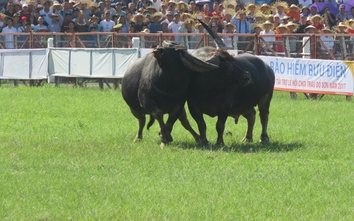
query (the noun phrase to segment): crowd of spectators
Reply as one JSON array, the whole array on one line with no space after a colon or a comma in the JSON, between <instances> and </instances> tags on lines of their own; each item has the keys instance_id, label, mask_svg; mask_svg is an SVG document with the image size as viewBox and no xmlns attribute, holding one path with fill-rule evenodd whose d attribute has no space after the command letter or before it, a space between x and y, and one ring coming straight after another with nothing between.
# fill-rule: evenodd
<instances>
[{"instance_id":1,"label":"crowd of spectators","mask_svg":"<svg viewBox=\"0 0 354 221\"><path fill-rule=\"evenodd\" d=\"M192 0L188 0L176 2L172 0L168 1L154 0L99 0L95 1L87 0L69 0L59 1L43 0L39 1L31 0L20 2L16 0L7 0L0 8L0 31L4 33L29 32L61 32L65 33L90 32L148 33L205 33L203 26L198 22L198 18L211 26L213 30L219 33L243 33L247 34L256 33L263 36L266 42L277 41L280 37L267 37L266 35L293 33L331 33L335 32L342 33L354 33L354 7L347 9L345 5L340 2L327 0L331 7L325 7L321 10L312 4L320 1L299 0L296 4L289 4L284 1L276 1L271 4L258 5L251 3L245 4L238 0L225 0L221 3L216 1L211 4L197 4ZM275 45L264 44L263 47L277 51L283 51L283 45ZM233 43L229 37L224 37L225 44L229 46ZM182 36L172 36L171 39L177 42L181 41ZM12 36L5 37L10 42ZM11 42L6 47L12 48ZM244 37L240 37L244 41L248 40Z\"/></svg>"}]
</instances>

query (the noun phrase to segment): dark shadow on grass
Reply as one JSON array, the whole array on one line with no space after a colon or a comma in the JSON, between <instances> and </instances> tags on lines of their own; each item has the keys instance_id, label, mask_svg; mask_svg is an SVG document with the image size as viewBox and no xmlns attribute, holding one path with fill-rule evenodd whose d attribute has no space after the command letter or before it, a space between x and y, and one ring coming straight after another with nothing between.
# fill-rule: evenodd
<instances>
[{"instance_id":1,"label":"dark shadow on grass","mask_svg":"<svg viewBox=\"0 0 354 221\"><path fill-rule=\"evenodd\" d=\"M181 142L175 141L172 145L178 148L185 149L194 149L210 151L217 151L234 152L239 153L264 152L287 152L296 150L304 147L304 145L300 143L296 142L290 143L285 143L274 141L276 142L270 142L265 144L253 142L254 143L246 143L234 142L230 145L223 146L214 144L210 144L206 146L204 146L191 142Z\"/></svg>"}]
</instances>

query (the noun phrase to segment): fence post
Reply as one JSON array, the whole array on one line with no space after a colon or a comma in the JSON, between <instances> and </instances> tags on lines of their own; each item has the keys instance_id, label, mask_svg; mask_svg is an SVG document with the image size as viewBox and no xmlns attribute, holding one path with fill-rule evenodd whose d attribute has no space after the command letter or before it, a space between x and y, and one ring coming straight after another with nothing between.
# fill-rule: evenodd
<instances>
[{"instance_id":1,"label":"fence post","mask_svg":"<svg viewBox=\"0 0 354 221\"><path fill-rule=\"evenodd\" d=\"M254 51L255 55L260 55L260 39L258 34L255 34L254 40L255 48L254 46Z\"/></svg>"},{"instance_id":2,"label":"fence post","mask_svg":"<svg viewBox=\"0 0 354 221\"><path fill-rule=\"evenodd\" d=\"M310 45L311 57L312 59L316 59L317 57L317 43L315 34L312 34L310 37Z\"/></svg>"}]
</instances>

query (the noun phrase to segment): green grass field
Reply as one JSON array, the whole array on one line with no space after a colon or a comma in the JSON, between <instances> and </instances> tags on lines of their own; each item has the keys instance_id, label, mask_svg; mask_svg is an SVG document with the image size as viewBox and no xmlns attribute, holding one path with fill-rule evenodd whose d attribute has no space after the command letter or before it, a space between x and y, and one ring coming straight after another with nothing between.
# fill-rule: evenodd
<instances>
[{"instance_id":1,"label":"green grass field","mask_svg":"<svg viewBox=\"0 0 354 221\"><path fill-rule=\"evenodd\" d=\"M159 147L158 127L157 123L148 131L144 130L144 139L138 143L133 143L137 128L137 123L122 98L120 91L102 90L92 87L84 88L54 87L46 85L40 88L18 87L0 87L0 179L0 220L231 220L354 220L354 127L353 102L346 102L344 96L326 96L320 101L306 99L300 94L298 100L291 100L288 93L276 92L271 107L269 127L270 144L262 145L257 143L245 144L240 142L246 130L246 120L242 118L237 126L228 118L226 129L233 133L225 137L226 148L213 145L203 148L196 145L191 135L177 121L172 134L174 142L163 149ZM207 118L209 141L216 142L215 124L216 118ZM261 128L258 117L254 132L254 140L258 140ZM195 129L195 122L190 118Z\"/></svg>"}]
</instances>

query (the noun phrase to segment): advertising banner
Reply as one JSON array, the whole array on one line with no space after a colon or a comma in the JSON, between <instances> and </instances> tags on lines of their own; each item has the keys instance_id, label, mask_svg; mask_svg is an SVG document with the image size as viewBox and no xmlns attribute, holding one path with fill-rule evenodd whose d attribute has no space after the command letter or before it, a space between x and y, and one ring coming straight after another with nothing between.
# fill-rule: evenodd
<instances>
[{"instance_id":1,"label":"advertising banner","mask_svg":"<svg viewBox=\"0 0 354 221\"><path fill-rule=\"evenodd\" d=\"M275 90L295 92L301 92L325 94L339 94L352 96L354 91L353 86L354 63L350 61L323 60L315 59L280 58L274 57L258 56L272 68L276 76L275 85Z\"/></svg>"}]
</instances>

